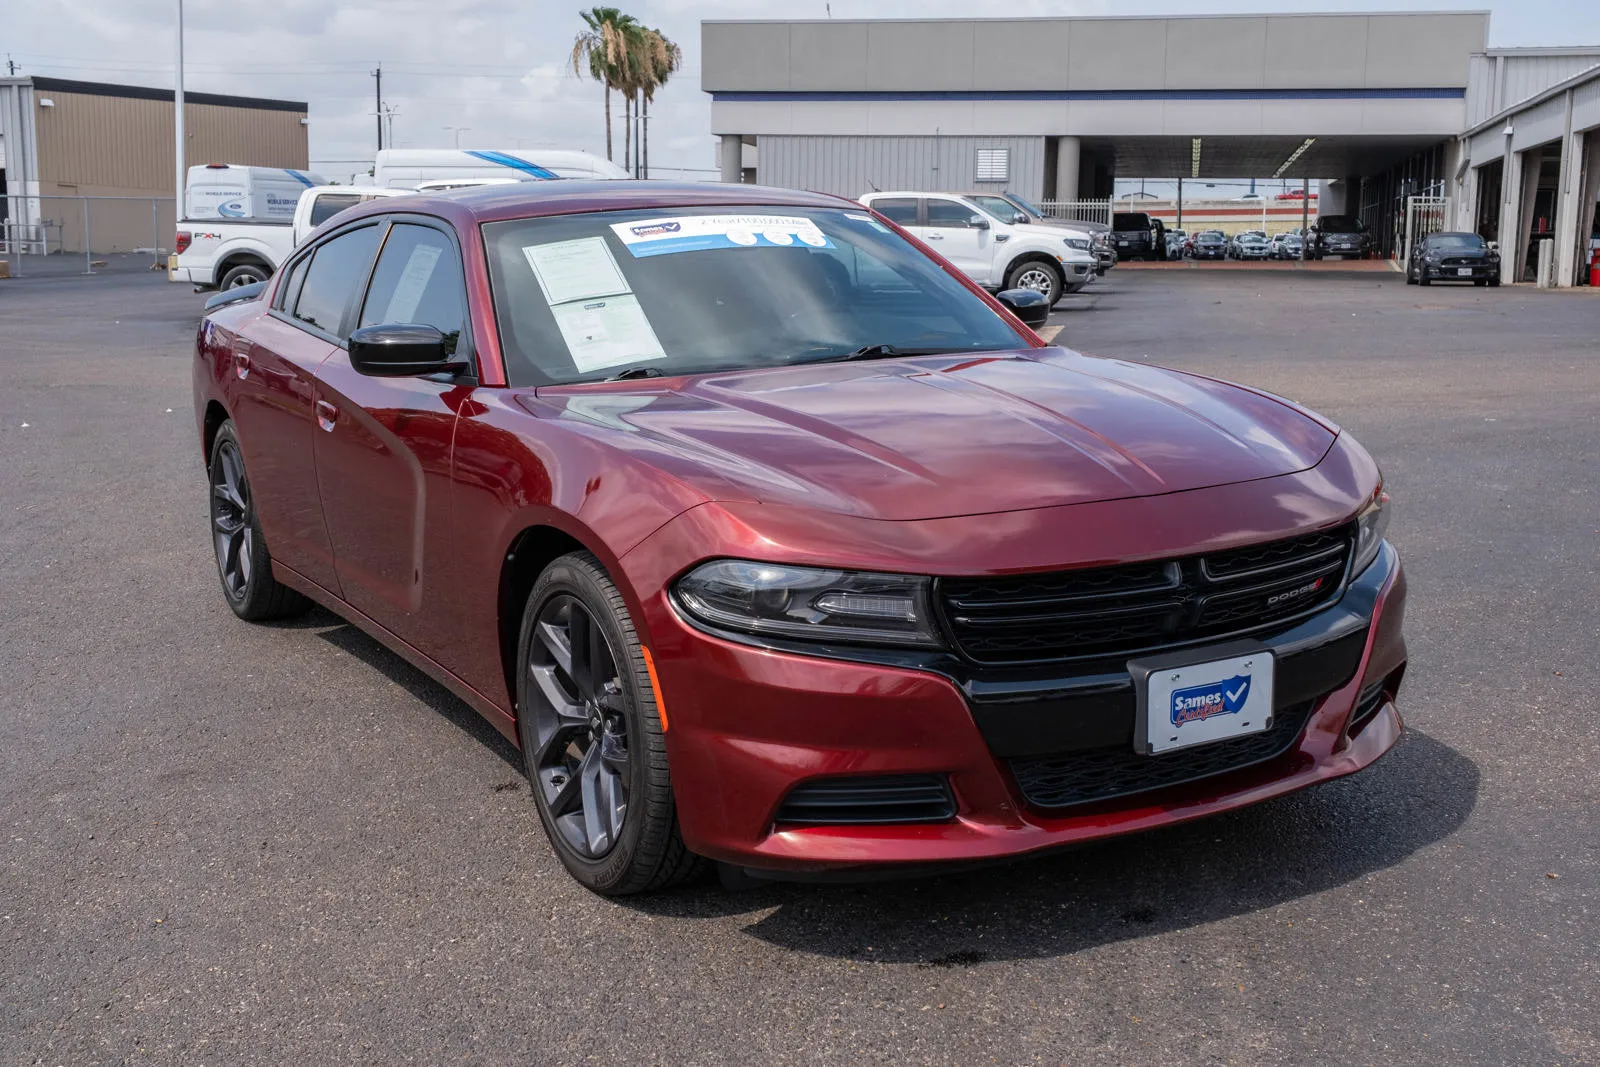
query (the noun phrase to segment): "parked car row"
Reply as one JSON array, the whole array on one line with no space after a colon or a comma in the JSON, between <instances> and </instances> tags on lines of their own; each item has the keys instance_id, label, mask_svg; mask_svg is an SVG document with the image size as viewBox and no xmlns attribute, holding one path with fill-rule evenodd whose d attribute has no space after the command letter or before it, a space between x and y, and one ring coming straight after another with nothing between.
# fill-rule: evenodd
<instances>
[{"instance_id":1,"label":"parked car row","mask_svg":"<svg viewBox=\"0 0 1600 1067\"><path fill-rule=\"evenodd\" d=\"M1269 237L1263 230L1251 230L1229 235L1220 230L1208 229L1184 236L1182 240L1173 244L1171 257L1201 260L1296 260L1301 258L1303 239L1298 232L1284 233Z\"/></svg>"},{"instance_id":2,"label":"parked car row","mask_svg":"<svg viewBox=\"0 0 1600 1067\"><path fill-rule=\"evenodd\" d=\"M978 284L992 291L1030 289L1043 294L1049 306L1089 285L1105 269L1115 265L1115 257L1102 236L1074 222L1046 218L1019 198L996 194L894 191L866 193L859 201L927 243ZM1110 254L1102 267L1101 254Z\"/></svg>"}]
</instances>

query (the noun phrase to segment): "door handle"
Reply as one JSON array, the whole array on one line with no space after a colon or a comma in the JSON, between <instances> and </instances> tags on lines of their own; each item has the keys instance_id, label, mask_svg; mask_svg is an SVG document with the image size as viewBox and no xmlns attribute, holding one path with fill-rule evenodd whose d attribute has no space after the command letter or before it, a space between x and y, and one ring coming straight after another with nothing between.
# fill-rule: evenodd
<instances>
[{"instance_id":1,"label":"door handle","mask_svg":"<svg viewBox=\"0 0 1600 1067\"><path fill-rule=\"evenodd\" d=\"M926 239L931 241L932 240L943 240L944 236L941 234L928 234Z\"/></svg>"},{"instance_id":2,"label":"door handle","mask_svg":"<svg viewBox=\"0 0 1600 1067\"><path fill-rule=\"evenodd\" d=\"M233 360L236 373L239 378L243 379L247 378L250 369L251 361L247 352L240 350L235 350L233 354Z\"/></svg>"},{"instance_id":3,"label":"door handle","mask_svg":"<svg viewBox=\"0 0 1600 1067\"><path fill-rule=\"evenodd\" d=\"M323 430L331 432L339 414L338 409L330 403L324 400L317 400L315 404L316 413L319 425Z\"/></svg>"}]
</instances>

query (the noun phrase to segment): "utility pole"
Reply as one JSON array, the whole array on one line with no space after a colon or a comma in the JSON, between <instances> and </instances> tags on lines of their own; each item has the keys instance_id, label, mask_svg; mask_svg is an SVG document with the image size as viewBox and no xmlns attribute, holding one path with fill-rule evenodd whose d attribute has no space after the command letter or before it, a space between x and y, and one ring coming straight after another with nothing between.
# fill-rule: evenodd
<instances>
[{"instance_id":1,"label":"utility pole","mask_svg":"<svg viewBox=\"0 0 1600 1067\"><path fill-rule=\"evenodd\" d=\"M14 77L16 73L16 63L11 58L9 52L7 55L7 62L9 75Z\"/></svg>"},{"instance_id":2,"label":"utility pole","mask_svg":"<svg viewBox=\"0 0 1600 1067\"><path fill-rule=\"evenodd\" d=\"M1301 239L1301 258L1303 263L1308 257L1308 248L1309 236L1308 232L1309 220L1309 179L1308 175L1302 178L1302 216Z\"/></svg>"},{"instance_id":3,"label":"utility pole","mask_svg":"<svg viewBox=\"0 0 1600 1067\"><path fill-rule=\"evenodd\" d=\"M184 70L183 47L183 0L177 0L176 68L174 98L175 153L175 226L183 220L185 213L186 164Z\"/></svg>"},{"instance_id":4,"label":"utility pole","mask_svg":"<svg viewBox=\"0 0 1600 1067\"><path fill-rule=\"evenodd\" d=\"M375 79L376 108L377 118L377 147L379 151L383 150L384 144L384 134L383 103L381 89L381 61L372 73Z\"/></svg>"},{"instance_id":5,"label":"utility pole","mask_svg":"<svg viewBox=\"0 0 1600 1067\"><path fill-rule=\"evenodd\" d=\"M1183 229L1183 179L1180 175L1177 180L1176 219L1176 229Z\"/></svg>"}]
</instances>

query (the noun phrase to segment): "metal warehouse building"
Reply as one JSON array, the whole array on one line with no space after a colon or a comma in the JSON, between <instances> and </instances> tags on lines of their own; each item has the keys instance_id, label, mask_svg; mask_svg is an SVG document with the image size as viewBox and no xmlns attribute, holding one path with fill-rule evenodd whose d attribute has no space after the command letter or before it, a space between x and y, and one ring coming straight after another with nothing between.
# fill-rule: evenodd
<instances>
[{"instance_id":1,"label":"metal warehouse building","mask_svg":"<svg viewBox=\"0 0 1600 1067\"><path fill-rule=\"evenodd\" d=\"M83 251L83 208L90 206L93 251L123 251L150 245L155 234L168 241L174 226L174 93L170 90L39 77L0 78L0 178L7 196L4 216L18 224L26 239L48 239L53 252L60 241L67 251ZM217 162L304 169L308 162L307 104L301 102L189 92L185 94L186 159L190 165ZM87 197L132 197L138 200L81 200Z\"/></svg>"},{"instance_id":2,"label":"metal warehouse building","mask_svg":"<svg viewBox=\"0 0 1600 1067\"><path fill-rule=\"evenodd\" d=\"M1035 200L1073 204L1112 197L1115 178L1322 178L1321 211L1361 214L1385 252L1400 252L1419 227L1451 226L1520 235L1504 268L1516 280L1528 273L1541 218L1562 254L1558 285L1577 281L1589 233L1580 190L1600 166L1583 167L1582 156L1598 140L1583 108L1582 72L1600 68L1600 50L1488 50L1489 13L1471 11L1147 18L711 21L702 23L702 88L712 96L712 132L721 137L722 179L823 190L853 197L872 189L1007 190ZM1574 126L1543 124L1514 139L1509 151L1520 153L1514 181L1497 180L1487 124L1521 101L1568 89Z\"/></svg>"}]
</instances>

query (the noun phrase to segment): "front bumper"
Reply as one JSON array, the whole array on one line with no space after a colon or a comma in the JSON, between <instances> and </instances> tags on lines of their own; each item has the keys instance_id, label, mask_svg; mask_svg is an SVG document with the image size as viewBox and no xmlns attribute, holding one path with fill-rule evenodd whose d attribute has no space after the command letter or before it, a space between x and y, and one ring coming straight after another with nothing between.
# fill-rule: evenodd
<instances>
[{"instance_id":1,"label":"front bumper","mask_svg":"<svg viewBox=\"0 0 1600 1067\"><path fill-rule=\"evenodd\" d=\"M1304 728L1266 761L1121 798L1047 810L1030 804L1015 772L1020 760L1090 741L1131 736L1133 693L1127 671L1090 675L984 672L946 673L758 648L704 633L682 620L662 594L643 605L671 723L667 743L684 840L698 854L772 876L986 862L1181 822L1262 801L1360 770L1394 746L1402 725L1393 701L1407 659L1401 628L1406 583L1396 553L1386 544L1378 560L1331 606L1281 632L1261 637L1281 658L1277 704L1309 707ZM956 803L956 816L945 821L891 825L791 825L776 821L785 797L799 784L826 776L946 775ZM1358 730L1346 730L1359 705L1363 719Z\"/></svg>"},{"instance_id":2,"label":"front bumper","mask_svg":"<svg viewBox=\"0 0 1600 1067\"><path fill-rule=\"evenodd\" d=\"M1500 264L1490 262L1458 265L1430 265L1424 262L1419 270L1431 281L1473 281L1497 278L1500 274Z\"/></svg>"}]
</instances>

